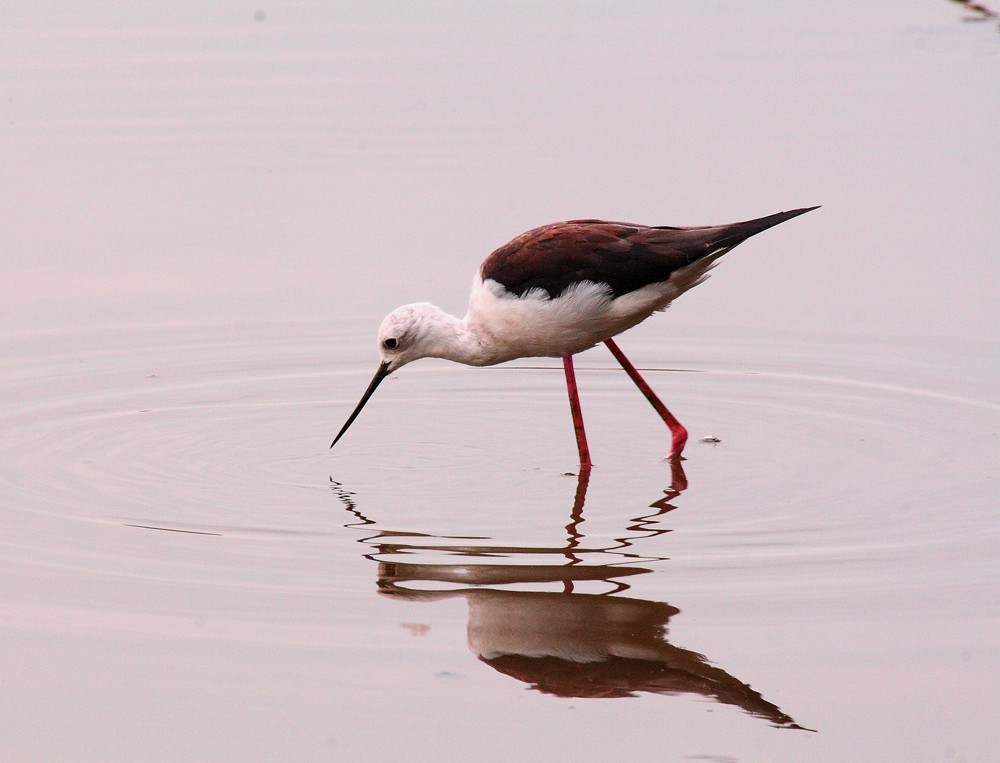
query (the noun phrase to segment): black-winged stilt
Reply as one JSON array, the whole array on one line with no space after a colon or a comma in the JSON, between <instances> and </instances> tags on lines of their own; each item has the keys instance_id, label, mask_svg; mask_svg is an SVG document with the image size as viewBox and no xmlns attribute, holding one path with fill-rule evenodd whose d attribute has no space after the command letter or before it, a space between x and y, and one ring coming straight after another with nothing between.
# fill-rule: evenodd
<instances>
[{"instance_id":1,"label":"black-winged stilt","mask_svg":"<svg viewBox=\"0 0 1000 763\"><path fill-rule=\"evenodd\" d=\"M705 280L719 258L749 237L818 207L809 207L726 225L693 227L651 226L595 220L577 220L550 224L528 231L492 253L482 264L472 286L467 316L458 318L427 302L400 306L384 319L377 335L381 362L366 392L330 446L334 446L349 428L383 379L407 363L425 357L438 357L473 366L491 365L523 357L562 357L582 470L592 466L575 378L572 356L603 341L671 430L672 442L669 458L679 459L687 439L687 431L663 404L618 347L612 338L667 307L676 297Z\"/></svg>"}]
</instances>

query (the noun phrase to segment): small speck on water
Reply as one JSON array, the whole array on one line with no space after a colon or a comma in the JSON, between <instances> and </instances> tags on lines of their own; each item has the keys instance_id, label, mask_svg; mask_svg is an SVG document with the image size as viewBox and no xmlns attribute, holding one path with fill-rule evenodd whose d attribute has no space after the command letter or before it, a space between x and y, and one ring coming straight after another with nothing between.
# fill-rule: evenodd
<instances>
[{"instance_id":1,"label":"small speck on water","mask_svg":"<svg viewBox=\"0 0 1000 763\"><path fill-rule=\"evenodd\" d=\"M699 438L699 442L713 444L717 444L721 442L720 438L713 436L707 436Z\"/></svg>"}]
</instances>

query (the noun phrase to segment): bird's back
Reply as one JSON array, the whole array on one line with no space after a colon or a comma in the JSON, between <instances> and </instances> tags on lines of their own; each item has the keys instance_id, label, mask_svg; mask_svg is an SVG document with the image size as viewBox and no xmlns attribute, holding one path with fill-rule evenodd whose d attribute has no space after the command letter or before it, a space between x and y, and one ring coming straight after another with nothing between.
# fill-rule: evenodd
<instances>
[{"instance_id":1,"label":"bird's back","mask_svg":"<svg viewBox=\"0 0 1000 763\"><path fill-rule=\"evenodd\" d=\"M526 232L495 251L483 262L480 273L483 280L491 279L501 284L510 293L518 296L538 288L554 299L575 284L585 281L607 285L616 298L652 284L666 282L675 273L707 257L714 259L753 235L816 207L779 213L754 220L725 225L696 227L651 226L595 220L576 220L549 224Z\"/></svg>"}]
</instances>

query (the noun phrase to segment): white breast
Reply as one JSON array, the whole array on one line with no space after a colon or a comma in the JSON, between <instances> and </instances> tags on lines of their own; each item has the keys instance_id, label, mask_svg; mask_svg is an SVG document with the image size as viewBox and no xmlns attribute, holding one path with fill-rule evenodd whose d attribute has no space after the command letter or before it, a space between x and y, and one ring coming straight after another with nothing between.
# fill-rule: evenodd
<instances>
[{"instance_id":1,"label":"white breast","mask_svg":"<svg viewBox=\"0 0 1000 763\"><path fill-rule=\"evenodd\" d=\"M480 343L484 366L522 357L556 357L581 352L638 324L654 312L665 308L681 291L671 282L655 284L614 299L606 286L585 282L573 286L557 298L550 298L543 290L533 290L519 296L510 293L498 282L490 280L483 282L476 278L470 297L469 312L465 319Z\"/></svg>"}]
</instances>

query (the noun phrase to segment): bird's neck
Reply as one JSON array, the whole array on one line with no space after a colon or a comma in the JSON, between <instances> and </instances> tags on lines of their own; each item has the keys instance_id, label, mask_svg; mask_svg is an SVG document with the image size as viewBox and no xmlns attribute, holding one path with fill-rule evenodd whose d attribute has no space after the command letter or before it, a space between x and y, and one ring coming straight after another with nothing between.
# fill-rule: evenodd
<instances>
[{"instance_id":1,"label":"bird's neck","mask_svg":"<svg viewBox=\"0 0 1000 763\"><path fill-rule=\"evenodd\" d=\"M427 332L423 354L428 357L437 357L468 365L483 365L481 344L476 332L467 319L459 318L435 307L424 319L425 323L432 324Z\"/></svg>"}]
</instances>

